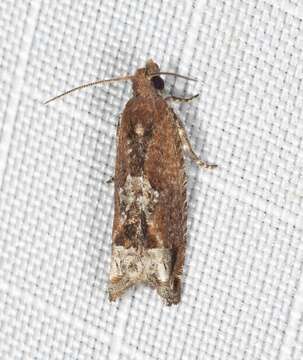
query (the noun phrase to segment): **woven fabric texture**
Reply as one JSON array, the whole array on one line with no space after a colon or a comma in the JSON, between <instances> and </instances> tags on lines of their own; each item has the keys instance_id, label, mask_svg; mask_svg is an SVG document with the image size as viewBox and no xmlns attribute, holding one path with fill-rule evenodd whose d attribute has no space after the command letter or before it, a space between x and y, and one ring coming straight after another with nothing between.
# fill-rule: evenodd
<instances>
[{"instance_id":1,"label":"woven fabric texture","mask_svg":"<svg viewBox=\"0 0 303 360\"><path fill-rule=\"evenodd\" d=\"M106 1L2 0L0 4L0 249L0 360L86 359L159 360L195 359L214 360L303 359L303 215L302 203L303 137L302 103L303 41L303 3L299 0L197 0L181 1L114 0ZM155 291L143 286L131 289L117 303L108 303L107 282L110 261L113 208L113 186L105 182L114 174L116 124L125 104L131 95L131 86L126 82L96 87L77 92L46 106L42 103L52 96L85 82L134 72L152 57L163 69L199 78L197 83L166 77L166 93L189 95L199 93L200 97L190 103L173 105L185 126L195 150L201 157L220 166L212 171L203 171L187 160L189 217L188 222L188 242L181 304L165 308Z\"/></svg>"}]
</instances>

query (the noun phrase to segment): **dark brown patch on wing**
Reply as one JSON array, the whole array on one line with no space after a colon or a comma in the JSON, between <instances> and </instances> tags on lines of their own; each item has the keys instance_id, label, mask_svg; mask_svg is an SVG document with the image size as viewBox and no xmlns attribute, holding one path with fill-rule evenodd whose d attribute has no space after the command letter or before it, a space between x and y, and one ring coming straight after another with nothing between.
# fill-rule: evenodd
<instances>
[{"instance_id":1,"label":"dark brown patch on wing","mask_svg":"<svg viewBox=\"0 0 303 360\"><path fill-rule=\"evenodd\" d=\"M186 235L186 177L184 169L184 162L181 143L175 121L173 112L161 97L146 98L137 97L130 100L126 106L118 132L118 142L115 179L115 209L113 243L117 245L125 246L131 244L137 248L142 245L146 248L171 248L174 254L173 277L181 274L183 269ZM148 219L141 210L137 209L132 212L127 212L125 204L120 199L120 190L125 187L127 176L139 177L144 175L149 182L153 190L157 191L159 195ZM137 193L139 197L140 188Z\"/></svg>"}]
</instances>

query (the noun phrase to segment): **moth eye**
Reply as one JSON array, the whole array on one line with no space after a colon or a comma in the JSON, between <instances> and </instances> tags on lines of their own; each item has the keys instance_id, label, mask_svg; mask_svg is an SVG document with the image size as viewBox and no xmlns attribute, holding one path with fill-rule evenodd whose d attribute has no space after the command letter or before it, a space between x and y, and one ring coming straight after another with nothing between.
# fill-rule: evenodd
<instances>
[{"instance_id":1,"label":"moth eye","mask_svg":"<svg viewBox=\"0 0 303 360\"><path fill-rule=\"evenodd\" d=\"M163 79L159 76L155 76L151 78L151 81L154 87L159 90L163 90L164 88L164 83Z\"/></svg>"}]
</instances>

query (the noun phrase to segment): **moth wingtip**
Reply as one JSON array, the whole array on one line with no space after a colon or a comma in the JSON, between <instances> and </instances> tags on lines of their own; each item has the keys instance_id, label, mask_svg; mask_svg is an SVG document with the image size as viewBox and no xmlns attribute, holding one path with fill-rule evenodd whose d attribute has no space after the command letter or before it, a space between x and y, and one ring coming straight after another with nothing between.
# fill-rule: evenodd
<instances>
[{"instance_id":1,"label":"moth wingtip","mask_svg":"<svg viewBox=\"0 0 303 360\"><path fill-rule=\"evenodd\" d=\"M109 302L112 302L110 303L114 302L121 297L122 293L119 293L110 289L108 291L108 298Z\"/></svg>"},{"instance_id":2,"label":"moth wingtip","mask_svg":"<svg viewBox=\"0 0 303 360\"><path fill-rule=\"evenodd\" d=\"M116 301L118 297L113 296L113 294L109 293L108 296L109 303L110 301L111 303Z\"/></svg>"}]
</instances>

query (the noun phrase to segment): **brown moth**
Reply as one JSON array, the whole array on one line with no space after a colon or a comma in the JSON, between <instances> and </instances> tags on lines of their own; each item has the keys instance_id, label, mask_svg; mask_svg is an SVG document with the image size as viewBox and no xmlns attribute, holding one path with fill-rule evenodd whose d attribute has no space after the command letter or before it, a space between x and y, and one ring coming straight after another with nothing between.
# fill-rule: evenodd
<instances>
[{"instance_id":1,"label":"brown moth","mask_svg":"<svg viewBox=\"0 0 303 360\"><path fill-rule=\"evenodd\" d=\"M217 167L198 158L191 146L182 123L168 104L168 100L188 101L196 97L184 98L172 96L165 98L161 95L165 84L160 74L173 75L192 80L179 74L160 72L159 66L152 60L148 60L144 68L137 69L136 74L107 80L101 80L80 86L49 100L48 102L79 89L100 83L124 80L132 80L133 96L126 105L117 128L117 150L114 180L115 188L115 210L112 237L112 254L108 288L110 301L120 298L128 288L139 283L145 283L156 289L167 305L179 303L181 290L180 281L183 270L186 240L187 207L186 196L186 177L184 159L185 153L200 166L204 168L212 168Z\"/></svg>"}]
</instances>

